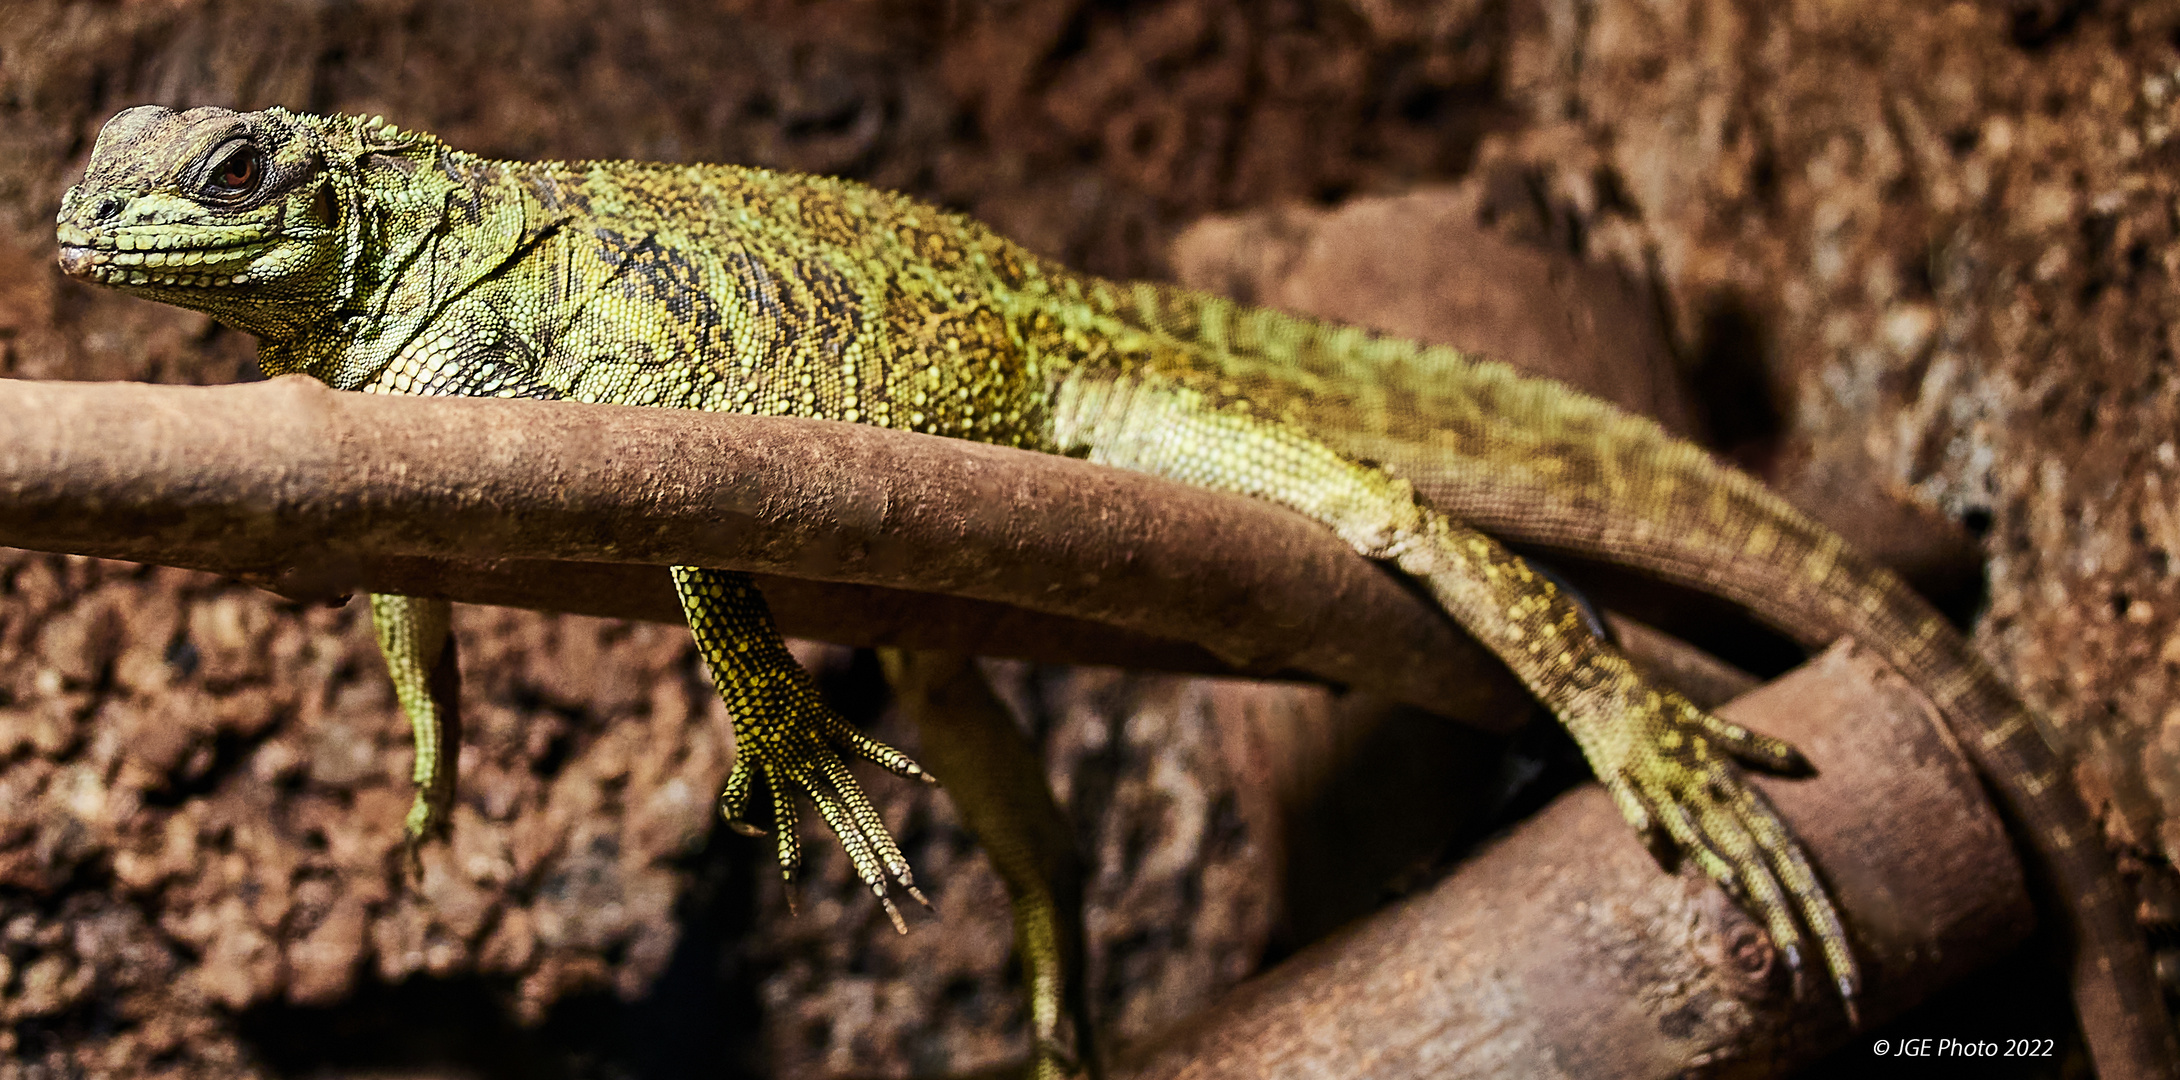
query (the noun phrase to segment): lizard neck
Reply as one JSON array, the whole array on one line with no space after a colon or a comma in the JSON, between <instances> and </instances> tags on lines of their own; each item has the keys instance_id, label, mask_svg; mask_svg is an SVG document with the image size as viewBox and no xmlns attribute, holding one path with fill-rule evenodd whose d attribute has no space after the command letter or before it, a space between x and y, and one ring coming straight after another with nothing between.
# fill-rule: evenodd
<instances>
[{"instance_id":1,"label":"lizard neck","mask_svg":"<svg viewBox=\"0 0 2180 1080\"><path fill-rule=\"evenodd\" d=\"M459 298L534 243L538 229L551 227L553 216L542 212L517 175L520 165L488 160L430 143L413 151L363 155L351 174L337 173L333 186L342 202L343 258L331 284L329 301L316 321L277 333L261 333L260 365L270 375L304 372L342 390L368 385Z\"/></svg>"}]
</instances>

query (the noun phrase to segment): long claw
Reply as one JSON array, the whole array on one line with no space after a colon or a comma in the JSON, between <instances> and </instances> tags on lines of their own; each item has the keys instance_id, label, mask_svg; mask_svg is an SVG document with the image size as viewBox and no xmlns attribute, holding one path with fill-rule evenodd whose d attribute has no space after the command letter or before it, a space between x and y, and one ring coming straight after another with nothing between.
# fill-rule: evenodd
<instances>
[{"instance_id":1,"label":"long claw","mask_svg":"<svg viewBox=\"0 0 2180 1080\"><path fill-rule=\"evenodd\" d=\"M833 714L824 725L827 741L840 749L876 764L902 777L929 779L929 775L920 765L903 753L872 738L848 724Z\"/></svg>"},{"instance_id":2,"label":"long claw","mask_svg":"<svg viewBox=\"0 0 2180 1080\"><path fill-rule=\"evenodd\" d=\"M1748 824L1786 891L1798 901L1798 910L1815 939L1821 956L1836 985L1843 987L1842 1002L1851 1019L1856 1013L1856 1003L1859 993L1859 968L1851 952L1846 946L1847 936L1843 921L1816 873L1769 799L1756 787L1742 787L1737 809Z\"/></svg>"},{"instance_id":3,"label":"long claw","mask_svg":"<svg viewBox=\"0 0 2180 1080\"><path fill-rule=\"evenodd\" d=\"M1854 978L1843 974L1835 977L1835 984L1839 992L1844 1013L1850 1028L1859 1029L1862 1024L1859 1013L1859 991Z\"/></svg>"},{"instance_id":4,"label":"long claw","mask_svg":"<svg viewBox=\"0 0 2180 1080\"><path fill-rule=\"evenodd\" d=\"M1717 827L1726 834L1729 848L1736 854L1736 863L1744 868L1744 877L1750 888L1750 904L1764 923L1774 946L1786 960L1798 993L1800 986L1802 938L1794 917L1795 909L1771 869L1757 853L1758 840L1750 834L1745 825L1729 816Z\"/></svg>"},{"instance_id":5,"label":"long claw","mask_svg":"<svg viewBox=\"0 0 2180 1080\"><path fill-rule=\"evenodd\" d=\"M875 807L864 794L843 762L835 759L826 763L824 771L847 812L870 845L874 857L905 889L914 890L913 876L907 861Z\"/></svg>"},{"instance_id":6,"label":"long claw","mask_svg":"<svg viewBox=\"0 0 2180 1080\"><path fill-rule=\"evenodd\" d=\"M871 849L871 844L853 815L832 792L813 791L814 799L821 813L844 847L859 878L882 902L886 902L885 876L881 865Z\"/></svg>"},{"instance_id":7,"label":"long claw","mask_svg":"<svg viewBox=\"0 0 2180 1080\"><path fill-rule=\"evenodd\" d=\"M1678 702L1676 710L1687 725L1703 732L1715 740L1735 759L1773 774L1797 777L1814 775L1815 768L1800 751L1788 743L1718 717L1683 700Z\"/></svg>"}]
</instances>

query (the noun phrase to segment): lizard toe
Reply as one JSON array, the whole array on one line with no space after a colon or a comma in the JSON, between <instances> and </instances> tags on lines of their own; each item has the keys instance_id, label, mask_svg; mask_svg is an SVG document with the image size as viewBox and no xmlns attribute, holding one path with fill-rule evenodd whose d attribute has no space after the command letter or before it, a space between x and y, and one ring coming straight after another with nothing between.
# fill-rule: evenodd
<instances>
[{"instance_id":1,"label":"lizard toe","mask_svg":"<svg viewBox=\"0 0 2180 1080\"><path fill-rule=\"evenodd\" d=\"M725 823L736 832L746 836L763 836L767 830L748 821L746 815L755 771L746 758L738 757L720 794L718 804Z\"/></svg>"},{"instance_id":2,"label":"lizard toe","mask_svg":"<svg viewBox=\"0 0 2180 1080\"><path fill-rule=\"evenodd\" d=\"M1814 768L1800 751L1784 741L1730 722L1696 706L1676 693L1667 692L1666 697L1682 725L1714 741L1725 753L1741 763L1773 774L1796 777L1814 775Z\"/></svg>"}]
</instances>

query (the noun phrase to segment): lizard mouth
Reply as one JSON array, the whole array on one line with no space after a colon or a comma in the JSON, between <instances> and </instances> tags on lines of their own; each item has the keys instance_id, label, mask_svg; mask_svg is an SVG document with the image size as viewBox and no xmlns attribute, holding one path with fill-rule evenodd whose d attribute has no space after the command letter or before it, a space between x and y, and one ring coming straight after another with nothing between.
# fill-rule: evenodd
<instances>
[{"instance_id":1,"label":"lizard mouth","mask_svg":"<svg viewBox=\"0 0 2180 1080\"><path fill-rule=\"evenodd\" d=\"M275 246L260 229L221 229L202 236L121 232L94 235L84 231L63 229L57 257L61 271L72 277L111 286L211 287L248 284L250 264Z\"/></svg>"},{"instance_id":2,"label":"lizard mouth","mask_svg":"<svg viewBox=\"0 0 2180 1080\"><path fill-rule=\"evenodd\" d=\"M59 248L59 264L62 271L72 277L88 277L92 272L95 262L96 253L94 249L84 246L64 245Z\"/></svg>"}]
</instances>

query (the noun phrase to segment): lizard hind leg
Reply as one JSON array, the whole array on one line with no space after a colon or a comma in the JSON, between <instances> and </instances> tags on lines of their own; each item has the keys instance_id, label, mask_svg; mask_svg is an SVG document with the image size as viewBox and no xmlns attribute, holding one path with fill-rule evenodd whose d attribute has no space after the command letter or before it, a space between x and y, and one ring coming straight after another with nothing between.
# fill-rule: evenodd
<instances>
[{"instance_id":1,"label":"lizard hind leg","mask_svg":"<svg viewBox=\"0 0 2180 1080\"><path fill-rule=\"evenodd\" d=\"M1055 1080L1099 1071L1084 982L1082 903L1084 868L1071 828L1045 781L1042 762L971 658L954 654L887 649L879 651L897 703L918 725L924 758L947 779L946 790L970 832L977 838L1009 894L1016 946L1029 999L1032 1051L1027 1074L1030 1080Z\"/></svg>"},{"instance_id":2,"label":"lizard hind leg","mask_svg":"<svg viewBox=\"0 0 2180 1080\"><path fill-rule=\"evenodd\" d=\"M745 573L677 566L671 572L687 621L735 726L737 759L721 793L720 808L730 826L749 835L763 832L745 820L746 805L760 777L772 795L779 862L791 900L801 857L794 802L796 789L808 794L841 843L857 873L901 933L907 928L889 895L889 878L918 903L928 903L916 886L908 863L872 802L848 770L844 754L869 760L899 775L933 782L929 774L905 755L860 733L822 700L813 681L788 650L761 594Z\"/></svg>"},{"instance_id":3,"label":"lizard hind leg","mask_svg":"<svg viewBox=\"0 0 2180 1080\"><path fill-rule=\"evenodd\" d=\"M1087 375L1063 381L1055 398L1055 444L1087 450L1090 460L1279 502L1326 524L1363 555L1386 561L1423 584L1447 614L1502 661L1562 721L1622 813L1656 854L1686 854L1763 923L1798 984L1807 926L1852 1017L1861 980L1835 906L1783 821L1746 783L1741 764L1804 772L1808 766L1791 747L1711 717L1675 692L1651 686L1618 651L1591 631L1577 605L1544 574L1495 540L1418 501L1411 484L1379 466L1347 457L1299 426L1264 418L1267 398L1246 410L1221 406L1183 377ZM1155 355L1150 367L1188 373L1201 363L1180 351ZM1265 384L1236 378L1231 394L1263 390Z\"/></svg>"},{"instance_id":4,"label":"lizard hind leg","mask_svg":"<svg viewBox=\"0 0 2180 1080\"><path fill-rule=\"evenodd\" d=\"M1811 772L1807 761L1788 744L1710 715L1673 690L1653 686L1613 647L1591 633L1578 607L1553 580L1489 537L1425 510L1415 535L1394 547L1394 559L1402 570L1421 580L1452 616L1504 661L1564 724L1625 817L1657 855L1684 854L1763 924L1797 983L1802 974L1806 929L1852 1021L1856 1013L1861 978L1841 918L1820 878L1783 820L1740 771L1743 765L1792 775Z\"/></svg>"}]
</instances>

